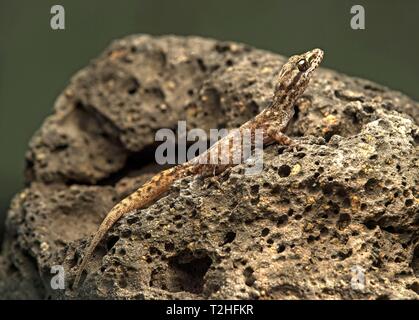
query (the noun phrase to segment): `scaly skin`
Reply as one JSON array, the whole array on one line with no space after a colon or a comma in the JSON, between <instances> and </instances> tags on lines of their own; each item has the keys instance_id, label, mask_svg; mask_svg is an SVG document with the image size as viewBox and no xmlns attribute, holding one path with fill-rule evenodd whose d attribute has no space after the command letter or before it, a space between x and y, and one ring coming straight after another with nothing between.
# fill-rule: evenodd
<instances>
[{"instance_id":1,"label":"scaly skin","mask_svg":"<svg viewBox=\"0 0 419 320\"><path fill-rule=\"evenodd\" d=\"M96 247L108 231L119 218L126 214L143 208L151 204L160 196L167 191L176 180L189 176L198 175L205 176L221 172L237 164L233 162L233 154L238 151L237 148L241 148L241 144L232 143L237 136L237 132L228 135L220 140L205 152L187 162L163 171L159 173L133 193L124 199L112 208L99 227L86 251L75 278L73 288L77 288L82 274ZM323 58L323 50L315 49L302 54L290 57L280 70L271 105L265 109L254 118L243 124L239 129L239 134L249 130L253 136L256 129L263 129L263 140L264 146L273 142L288 145L293 141L283 133L294 112L294 106L295 102L307 88L313 72L319 65ZM228 156L231 161L226 164L221 164L220 157L223 153L218 150L228 150ZM209 159L215 153L215 157L220 160L214 164L202 160Z\"/></svg>"}]
</instances>

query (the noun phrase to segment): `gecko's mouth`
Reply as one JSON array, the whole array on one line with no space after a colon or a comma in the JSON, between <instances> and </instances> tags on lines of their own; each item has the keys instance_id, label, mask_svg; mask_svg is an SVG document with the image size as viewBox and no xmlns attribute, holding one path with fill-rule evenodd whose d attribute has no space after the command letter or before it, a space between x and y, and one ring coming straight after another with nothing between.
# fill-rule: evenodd
<instances>
[{"instance_id":1,"label":"gecko's mouth","mask_svg":"<svg viewBox=\"0 0 419 320\"><path fill-rule=\"evenodd\" d=\"M313 62L318 64L322 61L324 53L323 50L317 48L317 49L312 50L312 53L308 59L310 63L314 63Z\"/></svg>"},{"instance_id":2,"label":"gecko's mouth","mask_svg":"<svg viewBox=\"0 0 419 320\"><path fill-rule=\"evenodd\" d=\"M317 48L317 49L312 50L310 55L308 58L308 60L311 66L308 72L312 72L313 70L317 68L323 59L324 54L323 50Z\"/></svg>"}]
</instances>

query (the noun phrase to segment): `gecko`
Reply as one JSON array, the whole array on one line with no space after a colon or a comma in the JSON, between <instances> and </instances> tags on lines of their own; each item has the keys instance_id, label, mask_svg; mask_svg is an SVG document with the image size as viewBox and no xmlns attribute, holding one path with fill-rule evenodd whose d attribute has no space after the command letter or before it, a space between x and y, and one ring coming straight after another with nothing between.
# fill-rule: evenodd
<instances>
[{"instance_id":1,"label":"gecko","mask_svg":"<svg viewBox=\"0 0 419 320\"><path fill-rule=\"evenodd\" d=\"M219 160L220 150L228 150L229 159L233 158L232 154L237 150L233 148L241 148L241 144L233 144L234 135L230 132L204 152L188 161L158 173L134 192L115 205L106 216L98 228L85 252L84 256L77 271L73 285L73 289L77 288L83 272L95 249L109 230L122 216L147 207L155 201L169 189L175 181L190 176L207 176L218 174L235 165L233 161L225 163L202 161L211 158L215 151ZM257 115L239 127L239 133L249 129L252 134L257 130L263 130L263 146L276 142L283 145L291 145L295 143L292 139L283 133L294 114L294 106L296 101L306 89L313 73L323 60L324 52L317 48L298 55L291 56L281 68L278 74L271 103ZM227 149L220 148L227 147Z\"/></svg>"}]
</instances>

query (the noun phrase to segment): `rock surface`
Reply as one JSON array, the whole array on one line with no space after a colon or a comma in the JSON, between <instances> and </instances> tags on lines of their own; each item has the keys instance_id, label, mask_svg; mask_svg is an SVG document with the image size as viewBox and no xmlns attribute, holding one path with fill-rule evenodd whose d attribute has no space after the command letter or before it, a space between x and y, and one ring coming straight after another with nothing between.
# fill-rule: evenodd
<instances>
[{"instance_id":1,"label":"rock surface","mask_svg":"<svg viewBox=\"0 0 419 320\"><path fill-rule=\"evenodd\" d=\"M419 104L400 93L368 81L349 77L324 68L318 71L305 94L296 105L296 115L286 133L300 141L298 148L292 149L274 145L265 148L263 173L256 175L244 175L245 163L209 179L187 178L177 182L167 195L148 208L122 218L109 233L88 267L88 275L79 290L70 289L77 266L91 235L113 204L136 188L161 168L154 165L155 133L159 128L175 128L178 120L186 120L189 128L232 128L238 126L267 106L271 99L274 78L286 58L240 44L193 37L153 37L139 34L116 41L88 66L73 77L69 85L57 99L53 113L34 136L28 149L26 172L27 188L15 196L8 213L6 234L0 257L0 298L61 299L84 298L161 299L233 299L419 299L419 198L418 194L419 164ZM50 286L52 265L63 265L65 272L66 289L53 290ZM366 277L364 286L352 282L359 276L360 269Z\"/></svg>"}]
</instances>

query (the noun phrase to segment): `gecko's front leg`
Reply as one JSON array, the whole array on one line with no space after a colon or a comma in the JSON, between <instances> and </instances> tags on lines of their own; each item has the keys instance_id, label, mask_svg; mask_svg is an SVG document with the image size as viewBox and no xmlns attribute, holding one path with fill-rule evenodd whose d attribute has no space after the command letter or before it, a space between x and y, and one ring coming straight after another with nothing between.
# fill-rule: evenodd
<instances>
[{"instance_id":1,"label":"gecko's front leg","mask_svg":"<svg viewBox=\"0 0 419 320\"><path fill-rule=\"evenodd\" d=\"M286 145L288 146L296 144L296 142L292 139L286 135L280 130L275 126L269 126L267 129L267 134L270 139L282 145Z\"/></svg>"}]
</instances>

